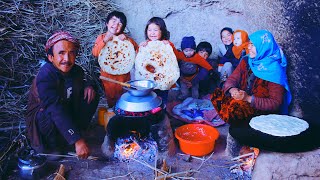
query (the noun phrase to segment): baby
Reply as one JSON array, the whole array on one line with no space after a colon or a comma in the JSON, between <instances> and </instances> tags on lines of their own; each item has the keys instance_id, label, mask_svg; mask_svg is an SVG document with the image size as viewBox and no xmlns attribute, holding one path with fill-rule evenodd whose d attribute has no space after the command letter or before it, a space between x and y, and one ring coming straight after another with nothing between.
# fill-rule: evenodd
<instances>
[{"instance_id":1,"label":"baby","mask_svg":"<svg viewBox=\"0 0 320 180\"><path fill-rule=\"evenodd\" d=\"M232 47L232 51L234 55L239 61L240 63L241 58L247 54L248 54L249 50L248 51L249 40L247 32L242 30L235 30L233 34L233 42L234 46Z\"/></svg>"},{"instance_id":2,"label":"baby","mask_svg":"<svg viewBox=\"0 0 320 180\"><path fill-rule=\"evenodd\" d=\"M198 61L197 64L192 62L182 61L179 62L180 72L180 86L181 94L178 98L181 100L183 100L189 96L189 91L191 88L191 96L196 99L200 98L199 97L199 80L194 80L194 78L198 75L199 69L199 67L203 66L203 63ZM181 44L181 49L186 57L189 58L195 56L196 48L195 38L192 36L188 36L190 37L183 37ZM205 61L207 65L208 62ZM207 70L204 71L208 72Z\"/></svg>"}]
</instances>

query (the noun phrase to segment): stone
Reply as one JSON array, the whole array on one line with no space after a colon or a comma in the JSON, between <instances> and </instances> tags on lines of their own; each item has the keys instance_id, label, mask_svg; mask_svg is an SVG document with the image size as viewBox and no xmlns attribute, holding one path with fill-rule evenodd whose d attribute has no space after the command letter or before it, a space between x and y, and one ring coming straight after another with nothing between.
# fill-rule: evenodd
<instances>
[{"instance_id":1,"label":"stone","mask_svg":"<svg viewBox=\"0 0 320 180\"><path fill-rule=\"evenodd\" d=\"M239 156L240 149L241 149L243 145L242 145L228 133L226 142L227 142L225 151L225 155L226 155L232 158L233 157Z\"/></svg>"},{"instance_id":2,"label":"stone","mask_svg":"<svg viewBox=\"0 0 320 180\"><path fill-rule=\"evenodd\" d=\"M262 150L256 160L252 176L252 180L258 180L262 179L266 180L277 179L306 179L311 180L316 179L320 179L320 148L315 150L306 152L296 153L281 153L265 151Z\"/></svg>"}]
</instances>

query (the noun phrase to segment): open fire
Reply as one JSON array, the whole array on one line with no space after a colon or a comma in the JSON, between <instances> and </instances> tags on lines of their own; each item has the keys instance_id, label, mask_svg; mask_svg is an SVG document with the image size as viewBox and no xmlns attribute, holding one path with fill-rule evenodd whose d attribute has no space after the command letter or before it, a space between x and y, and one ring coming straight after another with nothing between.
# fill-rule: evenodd
<instances>
[{"instance_id":1,"label":"open fire","mask_svg":"<svg viewBox=\"0 0 320 180\"><path fill-rule=\"evenodd\" d=\"M134 159L138 159L146 161L152 161L154 160L157 153L157 149L158 149L156 141L154 140L150 137L141 138L139 134L134 132L133 131L133 135L129 135L128 137L122 137L118 138L115 144L115 148L114 157L120 160L121 161L127 161L133 158Z\"/></svg>"}]
</instances>

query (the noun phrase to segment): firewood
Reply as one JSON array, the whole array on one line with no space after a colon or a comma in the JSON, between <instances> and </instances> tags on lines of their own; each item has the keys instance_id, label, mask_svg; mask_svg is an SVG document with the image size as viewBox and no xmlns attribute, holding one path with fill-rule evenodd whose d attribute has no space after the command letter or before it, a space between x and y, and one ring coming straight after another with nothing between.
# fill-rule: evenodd
<instances>
[{"instance_id":1,"label":"firewood","mask_svg":"<svg viewBox=\"0 0 320 180\"><path fill-rule=\"evenodd\" d=\"M60 164L60 166L58 172L57 172L55 177L54 180L65 180L65 176L64 178L65 172L65 168L63 164Z\"/></svg>"},{"instance_id":2,"label":"firewood","mask_svg":"<svg viewBox=\"0 0 320 180\"><path fill-rule=\"evenodd\" d=\"M161 172L165 172L170 173L171 169L170 171L170 167L168 167L168 166L165 159L163 159L163 161L162 165L160 169L163 171ZM156 177L162 176L164 177L160 178L160 180L164 180L168 179L164 176L163 175L163 173L159 172L157 172Z\"/></svg>"}]
</instances>

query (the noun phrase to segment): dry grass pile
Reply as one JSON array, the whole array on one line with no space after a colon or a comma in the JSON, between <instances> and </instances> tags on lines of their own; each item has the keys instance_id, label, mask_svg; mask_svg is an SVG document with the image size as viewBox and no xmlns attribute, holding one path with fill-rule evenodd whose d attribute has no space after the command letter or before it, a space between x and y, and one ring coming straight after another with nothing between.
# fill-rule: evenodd
<instances>
[{"instance_id":1,"label":"dry grass pile","mask_svg":"<svg viewBox=\"0 0 320 180\"><path fill-rule=\"evenodd\" d=\"M77 59L77 63L82 65L89 75L93 75L97 65L96 61L91 54L91 50L95 39L103 30L105 26L105 19L110 11L114 9L114 5L110 2L105 0L58 0L41 1L11 0L0 2L0 62L1 69L0 74L0 110L1 108L0 117L2 123L7 120L15 119L18 120L23 119L23 113L26 108L27 93L33 78L39 69L40 65L45 59L44 45L47 39L55 31L60 29L67 30L80 39L82 47L80 55Z\"/></svg>"},{"instance_id":2,"label":"dry grass pile","mask_svg":"<svg viewBox=\"0 0 320 180\"><path fill-rule=\"evenodd\" d=\"M102 33L105 27L105 20L107 16L117 6L108 0L48 0L44 1L40 0L5 0L0 2L0 78L0 152L4 152L6 145L2 144L15 138L18 132L13 129L19 129L24 126L24 115L26 108L29 87L41 64L46 58L44 50L44 45L47 39L54 32L61 29L69 31L81 41L81 47L80 55L77 59L77 64L82 65L88 75L93 77L97 82L96 73L98 69L96 60L91 54L91 49L98 34ZM9 134L9 137L3 135ZM3 159L0 159L0 165L1 163Z\"/></svg>"}]
</instances>

